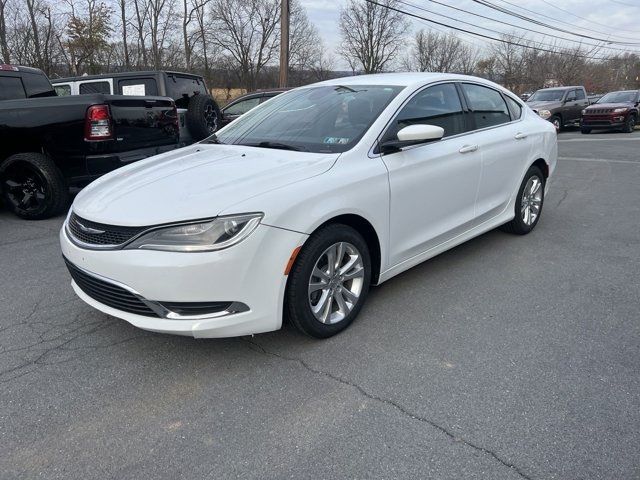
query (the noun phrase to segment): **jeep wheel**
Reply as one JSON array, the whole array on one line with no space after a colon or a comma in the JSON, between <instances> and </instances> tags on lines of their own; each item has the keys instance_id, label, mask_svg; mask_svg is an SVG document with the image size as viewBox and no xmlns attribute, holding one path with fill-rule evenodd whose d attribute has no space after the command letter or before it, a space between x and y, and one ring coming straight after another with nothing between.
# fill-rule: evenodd
<instances>
[{"instance_id":1,"label":"jeep wheel","mask_svg":"<svg viewBox=\"0 0 640 480\"><path fill-rule=\"evenodd\" d=\"M194 96L190 99L186 116L186 124L191 135L195 141L201 140L211 135L217 130L220 123L221 114L218 106L211 96L199 94Z\"/></svg>"},{"instance_id":2,"label":"jeep wheel","mask_svg":"<svg viewBox=\"0 0 640 480\"><path fill-rule=\"evenodd\" d=\"M624 133L631 133L635 130L636 122L636 118L634 114L630 115L626 122L624 127L623 130Z\"/></svg>"}]
</instances>

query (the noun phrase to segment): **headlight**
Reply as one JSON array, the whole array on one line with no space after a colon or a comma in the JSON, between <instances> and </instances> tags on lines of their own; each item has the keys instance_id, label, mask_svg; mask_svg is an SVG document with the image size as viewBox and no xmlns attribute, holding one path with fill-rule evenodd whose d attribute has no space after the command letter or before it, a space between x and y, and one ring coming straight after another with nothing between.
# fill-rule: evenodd
<instances>
[{"instance_id":1,"label":"headlight","mask_svg":"<svg viewBox=\"0 0 640 480\"><path fill-rule=\"evenodd\" d=\"M587 111L586 109L583 109L581 112L582 115L586 115Z\"/></svg>"},{"instance_id":2,"label":"headlight","mask_svg":"<svg viewBox=\"0 0 640 480\"><path fill-rule=\"evenodd\" d=\"M262 212L220 217L203 222L188 223L166 227L161 227L143 234L125 247L127 249L143 249L179 252L204 252L224 249L239 243L250 235L257 228L263 216Z\"/></svg>"},{"instance_id":3,"label":"headlight","mask_svg":"<svg viewBox=\"0 0 640 480\"><path fill-rule=\"evenodd\" d=\"M627 111L629 109L625 107L621 107L623 108L617 108L613 110L613 113L622 113Z\"/></svg>"},{"instance_id":4,"label":"headlight","mask_svg":"<svg viewBox=\"0 0 640 480\"><path fill-rule=\"evenodd\" d=\"M539 110L538 113L540 117L544 119L548 119L552 115L550 111L548 110Z\"/></svg>"}]
</instances>

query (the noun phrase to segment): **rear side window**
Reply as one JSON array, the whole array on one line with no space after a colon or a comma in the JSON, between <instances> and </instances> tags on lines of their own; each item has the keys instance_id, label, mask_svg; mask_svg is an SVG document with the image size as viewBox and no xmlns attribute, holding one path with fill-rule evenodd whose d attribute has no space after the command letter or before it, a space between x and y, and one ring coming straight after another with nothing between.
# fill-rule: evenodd
<instances>
[{"instance_id":1,"label":"rear side window","mask_svg":"<svg viewBox=\"0 0 640 480\"><path fill-rule=\"evenodd\" d=\"M52 86L47 77L43 74L28 73L23 76L23 82L28 98L55 96L55 91Z\"/></svg>"},{"instance_id":2,"label":"rear side window","mask_svg":"<svg viewBox=\"0 0 640 480\"><path fill-rule=\"evenodd\" d=\"M448 83L427 88L415 95L401 110L383 137L383 141L396 139L398 131L407 126L418 124L441 126L444 130L444 137L463 133L466 129L465 117L457 90L454 84Z\"/></svg>"},{"instance_id":3,"label":"rear side window","mask_svg":"<svg viewBox=\"0 0 640 480\"><path fill-rule=\"evenodd\" d=\"M0 100L22 99L26 98L26 95L21 79L17 77L0 77Z\"/></svg>"},{"instance_id":4,"label":"rear side window","mask_svg":"<svg viewBox=\"0 0 640 480\"><path fill-rule=\"evenodd\" d=\"M143 96L158 96L158 91L156 81L152 78L138 78L134 79L126 79L118 80L118 93L122 95Z\"/></svg>"},{"instance_id":5,"label":"rear side window","mask_svg":"<svg viewBox=\"0 0 640 480\"><path fill-rule=\"evenodd\" d=\"M521 118L522 112L522 108L520 104L516 101L507 95L505 95L505 98L508 105L509 109L511 112L512 119L515 120Z\"/></svg>"},{"instance_id":6,"label":"rear side window","mask_svg":"<svg viewBox=\"0 0 640 480\"><path fill-rule=\"evenodd\" d=\"M224 113L230 115L241 115L247 112L256 106L260 103L260 97L256 97L238 101L237 103L233 104L226 108L225 107Z\"/></svg>"},{"instance_id":7,"label":"rear side window","mask_svg":"<svg viewBox=\"0 0 640 480\"><path fill-rule=\"evenodd\" d=\"M472 116L475 122L475 128L478 129L486 128L510 122L510 117L508 108L501 94L497 91L481 85L463 83L462 87L468 101L468 105Z\"/></svg>"},{"instance_id":8,"label":"rear side window","mask_svg":"<svg viewBox=\"0 0 640 480\"><path fill-rule=\"evenodd\" d=\"M111 94L111 88L109 82L105 81L99 82L91 82L81 83L79 87L79 93L82 94L96 94L94 93Z\"/></svg>"},{"instance_id":9,"label":"rear side window","mask_svg":"<svg viewBox=\"0 0 640 480\"><path fill-rule=\"evenodd\" d=\"M71 95L71 86L69 85L55 85L54 88L58 96L67 96Z\"/></svg>"}]
</instances>

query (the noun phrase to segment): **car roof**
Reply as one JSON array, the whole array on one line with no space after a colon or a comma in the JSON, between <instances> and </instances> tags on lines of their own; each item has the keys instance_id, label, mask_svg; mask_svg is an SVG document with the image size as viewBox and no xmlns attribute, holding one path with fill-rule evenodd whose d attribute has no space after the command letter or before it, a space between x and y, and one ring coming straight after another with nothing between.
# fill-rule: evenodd
<instances>
[{"instance_id":1,"label":"car roof","mask_svg":"<svg viewBox=\"0 0 640 480\"><path fill-rule=\"evenodd\" d=\"M447 73L429 72L400 72L396 73L386 73L357 75L338 78L316 83L313 85L370 85L393 86L408 86L416 84L441 80L480 80L487 83L493 83L487 80L471 76Z\"/></svg>"},{"instance_id":2,"label":"car roof","mask_svg":"<svg viewBox=\"0 0 640 480\"><path fill-rule=\"evenodd\" d=\"M159 74L177 75L198 78L202 78L202 76L184 72L160 70L162 71L134 71L92 75L79 76L67 77L52 79L52 83L60 83L77 81L125 77L146 76L150 76Z\"/></svg>"},{"instance_id":3,"label":"car roof","mask_svg":"<svg viewBox=\"0 0 640 480\"><path fill-rule=\"evenodd\" d=\"M576 86L564 86L554 87L550 87L539 89L540 90L559 90L578 89L582 89L585 87L581 86Z\"/></svg>"}]
</instances>

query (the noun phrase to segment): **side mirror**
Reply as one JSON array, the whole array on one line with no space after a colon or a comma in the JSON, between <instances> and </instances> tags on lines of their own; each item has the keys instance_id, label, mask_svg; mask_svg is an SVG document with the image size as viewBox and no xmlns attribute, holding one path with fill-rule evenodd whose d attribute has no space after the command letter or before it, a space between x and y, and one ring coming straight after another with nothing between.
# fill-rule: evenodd
<instances>
[{"instance_id":1,"label":"side mirror","mask_svg":"<svg viewBox=\"0 0 640 480\"><path fill-rule=\"evenodd\" d=\"M438 140L442 138L444 134L444 130L441 126L417 124L415 125L410 125L401 129L397 134L397 140L390 140L385 142L380 145L380 150L384 153L396 152L407 146L416 145Z\"/></svg>"}]
</instances>

